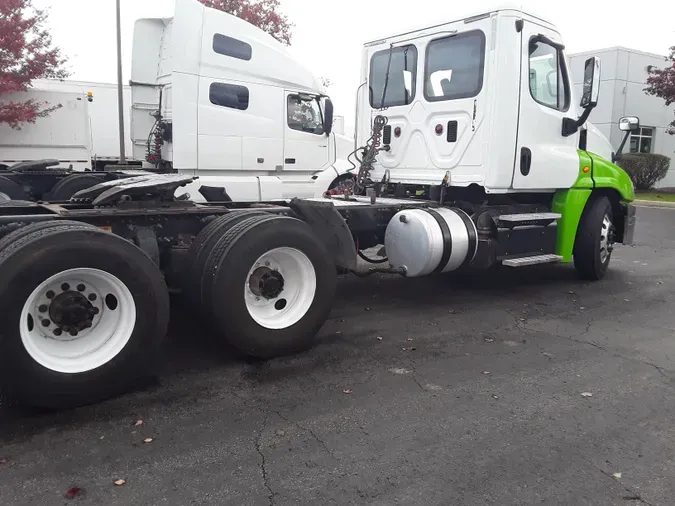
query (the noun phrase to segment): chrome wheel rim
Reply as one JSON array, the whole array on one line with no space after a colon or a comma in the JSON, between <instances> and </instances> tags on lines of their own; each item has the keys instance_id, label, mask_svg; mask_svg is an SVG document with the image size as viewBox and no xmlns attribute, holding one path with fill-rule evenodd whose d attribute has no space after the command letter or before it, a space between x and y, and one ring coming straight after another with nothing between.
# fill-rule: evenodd
<instances>
[{"instance_id":1,"label":"chrome wheel rim","mask_svg":"<svg viewBox=\"0 0 675 506\"><path fill-rule=\"evenodd\" d=\"M613 226L609 215L605 214L603 218L601 232L599 248L601 262L605 263L611 254L613 249L614 239L614 235Z\"/></svg>"}]
</instances>

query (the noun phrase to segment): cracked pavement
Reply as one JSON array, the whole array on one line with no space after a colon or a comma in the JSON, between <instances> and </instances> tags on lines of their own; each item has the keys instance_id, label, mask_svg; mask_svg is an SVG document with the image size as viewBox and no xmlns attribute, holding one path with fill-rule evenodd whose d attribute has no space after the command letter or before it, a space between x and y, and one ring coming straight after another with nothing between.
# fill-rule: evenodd
<instances>
[{"instance_id":1,"label":"cracked pavement","mask_svg":"<svg viewBox=\"0 0 675 506\"><path fill-rule=\"evenodd\" d=\"M174 298L175 314L160 380L141 390L95 406L60 413L32 413L0 405L0 472L0 505L276 505L506 505L553 504L598 505L670 505L675 501L675 472L675 319L672 288L675 281L675 210L639 208L635 247L617 247L607 278L599 283L580 282L571 266L541 267L468 275L406 280L396 277L342 278L335 306L315 348L298 356L264 362L246 362L225 348ZM63 496L73 486L85 491L70 501ZM117 478L127 480L124 486L112 485Z\"/></svg>"}]
</instances>

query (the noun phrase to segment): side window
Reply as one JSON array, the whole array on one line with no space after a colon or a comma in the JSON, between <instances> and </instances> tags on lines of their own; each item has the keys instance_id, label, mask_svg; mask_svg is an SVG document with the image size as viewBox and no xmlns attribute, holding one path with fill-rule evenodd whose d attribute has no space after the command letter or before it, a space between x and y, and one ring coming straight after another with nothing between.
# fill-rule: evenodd
<instances>
[{"instance_id":1,"label":"side window","mask_svg":"<svg viewBox=\"0 0 675 506\"><path fill-rule=\"evenodd\" d=\"M410 104L415 97L416 87L417 49L413 44L384 50L376 52L371 59L369 80L370 104L372 108L383 108Z\"/></svg>"},{"instance_id":2,"label":"side window","mask_svg":"<svg viewBox=\"0 0 675 506\"><path fill-rule=\"evenodd\" d=\"M427 45L425 74L424 97L430 102L474 97L480 93L483 85L485 50L485 37L482 31L470 31L449 37L433 40Z\"/></svg>"},{"instance_id":3,"label":"side window","mask_svg":"<svg viewBox=\"0 0 675 506\"><path fill-rule=\"evenodd\" d=\"M227 56L247 61L251 60L252 54L252 48L249 44L234 38L219 34L215 34L213 38L213 49L216 53Z\"/></svg>"},{"instance_id":4,"label":"side window","mask_svg":"<svg viewBox=\"0 0 675 506\"><path fill-rule=\"evenodd\" d=\"M561 51L547 43L537 39L531 39L529 46L529 74L530 92L535 101L543 105L565 112L569 107L569 82L563 61L563 56Z\"/></svg>"},{"instance_id":5,"label":"side window","mask_svg":"<svg viewBox=\"0 0 675 506\"><path fill-rule=\"evenodd\" d=\"M315 97L302 97L299 95L289 95L287 102L287 123L290 129L318 135L324 135L323 116L319 103Z\"/></svg>"},{"instance_id":6,"label":"side window","mask_svg":"<svg viewBox=\"0 0 675 506\"><path fill-rule=\"evenodd\" d=\"M631 133L630 142L630 153L652 153L653 151L654 127L641 127L636 131Z\"/></svg>"},{"instance_id":7,"label":"side window","mask_svg":"<svg viewBox=\"0 0 675 506\"><path fill-rule=\"evenodd\" d=\"M249 89L243 86L221 83L211 83L209 91L209 98L211 103L218 106L242 110L248 109L249 101Z\"/></svg>"}]
</instances>

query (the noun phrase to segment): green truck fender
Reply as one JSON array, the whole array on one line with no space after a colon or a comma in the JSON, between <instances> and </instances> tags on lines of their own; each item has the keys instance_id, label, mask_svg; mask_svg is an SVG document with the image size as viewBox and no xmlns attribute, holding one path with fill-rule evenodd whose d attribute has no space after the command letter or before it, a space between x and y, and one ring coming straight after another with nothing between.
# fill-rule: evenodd
<instances>
[{"instance_id":1,"label":"green truck fender","mask_svg":"<svg viewBox=\"0 0 675 506\"><path fill-rule=\"evenodd\" d=\"M630 244L632 240L634 223L635 209L630 203L635 199L634 189L631 179L623 169L595 154L579 150L579 174L577 180L571 188L557 191L554 196L551 210L562 215L558 222L556 254L563 256L563 262L571 262L577 230L586 205L591 196L595 194L605 195L609 197L613 207L615 224L617 231L618 239L625 244Z\"/></svg>"}]
</instances>

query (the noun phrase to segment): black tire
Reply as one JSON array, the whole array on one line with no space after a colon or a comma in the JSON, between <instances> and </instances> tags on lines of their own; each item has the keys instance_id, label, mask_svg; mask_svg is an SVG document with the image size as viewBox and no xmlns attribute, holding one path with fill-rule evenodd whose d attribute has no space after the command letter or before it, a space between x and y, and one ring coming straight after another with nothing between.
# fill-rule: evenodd
<instances>
[{"instance_id":1,"label":"black tire","mask_svg":"<svg viewBox=\"0 0 675 506\"><path fill-rule=\"evenodd\" d=\"M126 240L97 228L80 228L72 226L50 227L35 231L11 242L0 253L0 386L12 398L22 404L48 408L67 408L90 404L121 394L133 387L143 378L152 375L161 342L166 333L169 316L169 303L168 292L162 276L158 269L142 251ZM119 352L106 363L88 371L67 373L43 366L29 354L23 343L20 329L23 306L33 291L44 281L57 273L73 268L94 268L113 275L124 284L131 294L136 310L136 320L128 341ZM108 306L112 312L116 308Z\"/></svg>"},{"instance_id":2,"label":"black tire","mask_svg":"<svg viewBox=\"0 0 675 506\"><path fill-rule=\"evenodd\" d=\"M66 220L51 220L49 221L39 222L26 225L0 238L0 252L2 252L6 247L25 236L37 231L56 227L63 228L97 228L92 225L82 222Z\"/></svg>"},{"instance_id":3,"label":"black tire","mask_svg":"<svg viewBox=\"0 0 675 506\"><path fill-rule=\"evenodd\" d=\"M102 177L89 174L73 174L61 179L52 189L48 195L48 200L53 201L68 201L79 191L90 188L105 181Z\"/></svg>"},{"instance_id":4,"label":"black tire","mask_svg":"<svg viewBox=\"0 0 675 506\"><path fill-rule=\"evenodd\" d=\"M0 175L0 201L7 201L9 196L9 200L25 200L27 196L26 195L20 185L14 182L8 178Z\"/></svg>"},{"instance_id":5,"label":"black tire","mask_svg":"<svg viewBox=\"0 0 675 506\"><path fill-rule=\"evenodd\" d=\"M582 280L599 280L603 278L607 271L611 258L611 250L602 261L601 240L609 234L613 234L612 226L613 216L611 203L607 197L602 196L594 198L588 202L582 216L576 236L574 251L574 264ZM605 216L609 218L610 224L609 229L604 222Z\"/></svg>"},{"instance_id":6,"label":"black tire","mask_svg":"<svg viewBox=\"0 0 675 506\"><path fill-rule=\"evenodd\" d=\"M316 237L309 226L301 220L287 217L252 217L235 225L218 242L211 253L203 278L203 287L210 287L209 294L204 293L203 297L211 309L215 326L235 348L248 355L265 359L294 353L305 350L313 345L318 331L324 323L331 309L337 282L336 267L328 250ZM244 290L249 272L259 258L267 252L280 247L289 247L300 251L309 259L316 277L316 290L308 310L293 324L284 328L268 328L255 321L247 309Z\"/></svg>"},{"instance_id":7,"label":"black tire","mask_svg":"<svg viewBox=\"0 0 675 506\"><path fill-rule=\"evenodd\" d=\"M196 307L201 307L201 281L206 261L211 251L220 238L225 234L227 230L236 224L250 217L264 215L269 217L269 213L264 212L235 210L225 215L217 217L201 230L192 243L187 253L185 275L183 283L183 289L187 300Z\"/></svg>"}]
</instances>

